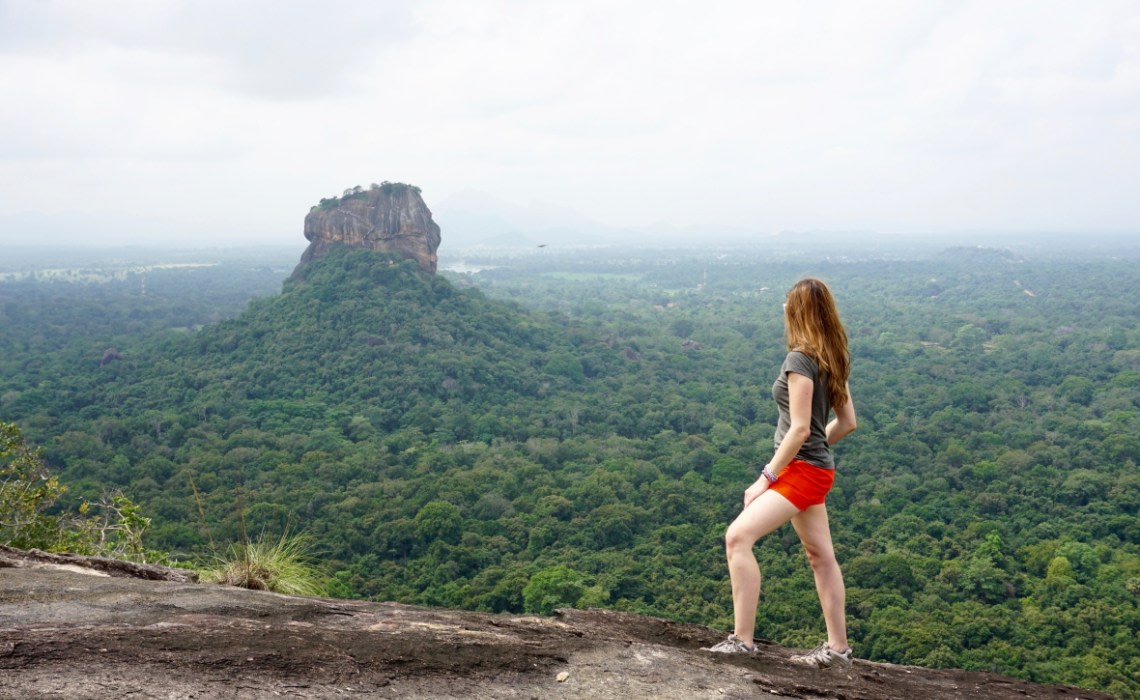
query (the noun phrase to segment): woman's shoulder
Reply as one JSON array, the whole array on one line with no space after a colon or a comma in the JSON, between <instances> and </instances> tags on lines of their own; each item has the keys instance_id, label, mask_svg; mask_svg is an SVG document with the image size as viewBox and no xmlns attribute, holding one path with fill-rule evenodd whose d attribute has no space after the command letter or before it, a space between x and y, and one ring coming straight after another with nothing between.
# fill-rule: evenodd
<instances>
[{"instance_id":1,"label":"woman's shoulder","mask_svg":"<svg viewBox=\"0 0 1140 700\"><path fill-rule=\"evenodd\" d=\"M810 349L797 347L788 351L786 358L791 358L802 359L813 363L817 363L813 354Z\"/></svg>"},{"instance_id":2,"label":"woman's shoulder","mask_svg":"<svg viewBox=\"0 0 1140 700\"><path fill-rule=\"evenodd\" d=\"M784 371L796 371L801 374L806 373L813 375L818 372L819 364L812 356L802 349L792 349L787 354L783 365Z\"/></svg>"}]
</instances>

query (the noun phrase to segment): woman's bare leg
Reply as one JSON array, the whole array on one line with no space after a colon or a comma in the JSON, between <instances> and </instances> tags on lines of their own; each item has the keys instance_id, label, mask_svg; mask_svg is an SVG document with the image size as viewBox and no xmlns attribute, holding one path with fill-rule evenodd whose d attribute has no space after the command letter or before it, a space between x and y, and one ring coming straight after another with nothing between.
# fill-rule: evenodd
<instances>
[{"instance_id":1,"label":"woman's bare leg","mask_svg":"<svg viewBox=\"0 0 1140 700\"><path fill-rule=\"evenodd\" d=\"M805 550L812 568L827 630L829 647L837 651L845 651L848 647L845 613L845 587L842 574L835 556L825 504L819 504L797 514L791 520Z\"/></svg>"},{"instance_id":2,"label":"woman's bare leg","mask_svg":"<svg viewBox=\"0 0 1140 700\"><path fill-rule=\"evenodd\" d=\"M732 588L734 611L734 635L748 644L753 644L757 608L761 584L761 574L752 549L758 540L790 520L799 511L785 497L774 491L765 491L742 511L729 527L726 533L726 552Z\"/></svg>"}]
</instances>

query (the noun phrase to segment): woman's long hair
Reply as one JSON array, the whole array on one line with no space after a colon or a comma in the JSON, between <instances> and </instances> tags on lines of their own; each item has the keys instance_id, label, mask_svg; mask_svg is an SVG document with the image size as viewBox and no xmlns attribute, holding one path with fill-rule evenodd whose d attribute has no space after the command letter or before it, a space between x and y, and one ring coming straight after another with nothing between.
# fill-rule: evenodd
<instances>
[{"instance_id":1,"label":"woman's long hair","mask_svg":"<svg viewBox=\"0 0 1140 700\"><path fill-rule=\"evenodd\" d=\"M825 283L818 279L808 278L795 283L787 294L785 311L786 321L786 337L788 349L802 352L813 358L826 375L828 396L832 407L841 408L848 401L847 384L850 371L850 359L847 342L847 335L840 318L833 296Z\"/></svg>"}]
</instances>

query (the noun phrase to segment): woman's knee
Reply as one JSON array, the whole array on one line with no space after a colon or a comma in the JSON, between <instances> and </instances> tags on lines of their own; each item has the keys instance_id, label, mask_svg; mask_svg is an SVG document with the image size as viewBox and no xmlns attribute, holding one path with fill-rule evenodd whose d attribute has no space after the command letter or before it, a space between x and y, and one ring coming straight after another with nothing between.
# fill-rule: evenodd
<instances>
[{"instance_id":1,"label":"woman's knee","mask_svg":"<svg viewBox=\"0 0 1140 700\"><path fill-rule=\"evenodd\" d=\"M754 546L756 539L750 536L744 529L739 527L735 523L727 528L725 535L725 543L726 549L730 554L739 551L749 550Z\"/></svg>"},{"instance_id":2,"label":"woman's knee","mask_svg":"<svg viewBox=\"0 0 1140 700\"><path fill-rule=\"evenodd\" d=\"M813 570L823 570L839 566L835 556L834 550L830 548L818 547L805 545L804 550L808 559L809 563Z\"/></svg>"}]
</instances>

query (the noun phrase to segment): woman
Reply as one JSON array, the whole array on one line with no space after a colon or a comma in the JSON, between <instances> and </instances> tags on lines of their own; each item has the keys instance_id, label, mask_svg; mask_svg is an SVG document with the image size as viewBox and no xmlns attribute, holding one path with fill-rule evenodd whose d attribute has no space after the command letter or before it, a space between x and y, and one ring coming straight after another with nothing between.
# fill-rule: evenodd
<instances>
[{"instance_id":1,"label":"woman","mask_svg":"<svg viewBox=\"0 0 1140 700\"><path fill-rule=\"evenodd\" d=\"M772 390L780 414L775 435L775 453L758 478L744 493L743 509L726 532L726 546L734 609L734 633L709 651L754 654L754 628L762 577L752 549L757 541L790 520L803 545L811 565L827 629L827 640L808 654L792 657L793 661L821 668L852 665L852 652L846 638L844 581L833 550L825 501L834 479L835 466L830 447L856 428L856 416L847 381L850 367L846 335L830 290L820 279L803 279L790 288L784 306L787 347L789 351ZM832 408L836 418L827 422Z\"/></svg>"}]
</instances>

